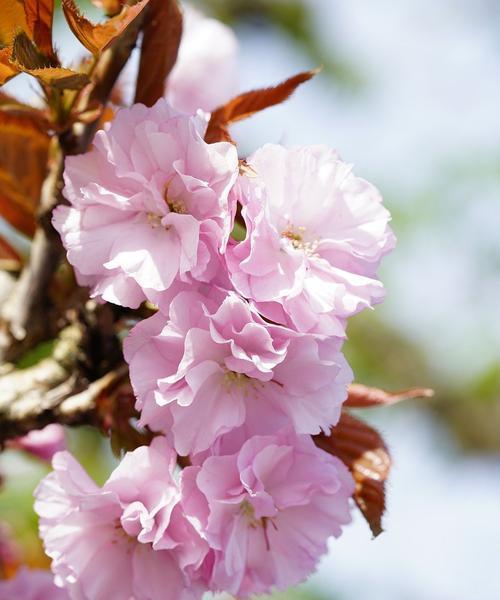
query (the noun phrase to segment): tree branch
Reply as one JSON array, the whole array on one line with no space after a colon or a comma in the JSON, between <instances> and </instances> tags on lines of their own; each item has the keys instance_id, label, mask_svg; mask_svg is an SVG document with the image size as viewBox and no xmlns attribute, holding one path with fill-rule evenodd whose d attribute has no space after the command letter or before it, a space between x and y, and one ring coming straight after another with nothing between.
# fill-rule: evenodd
<instances>
[{"instance_id":1,"label":"tree branch","mask_svg":"<svg viewBox=\"0 0 500 600\"><path fill-rule=\"evenodd\" d=\"M70 130L53 137L48 173L43 186L38 219L39 224L33 240L30 257L17 283L0 311L0 361L15 361L38 342L54 335L54 326L57 326L57 315L51 314L53 308L49 296L50 284L63 253L59 237L51 225L51 214L55 206L64 201L61 193L63 185L62 178L65 156L87 151L98 125L98 118L94 122L85 125L77 124ZM112 47L101 55L93 72L94 86L81 100L77 109L82 110L96 101L103 107L108 100L114 85L121 71L125 65L135 45L142 22L142 16L138 16Z\"/></svg>"},{"instance_id":2,"label":"tree branch","mask_svg":"<svg viewBox=\"0 0 500 600\"><path fill-rule=\"evenodd\" d=\"M49 171L42 188L39 216L39 223L32 244L29 260L23 270L20 277L3 306L0 314L3 326L0 335L0 359L10 361L15 360L34 344L46 337L54 321L51 317L48 290L52 277L62 255L62 248L60 240L50 222L51 211L61 198L62 178L64 155L59 146L57 138L52 139L49 161Z\"/></svg>"},{"instance_id":3,"label":"tree branch","mask_svg":"<svg viewBox=\"0 0 500 600\"><path fill-rule=\"evenodd\" d=\"M0 446L8 439L23 435L34 429L38 429L50 423L58 423L68 425L92 424L98 426L99 418L97 402L101 396L126 379L129 370L125 364L121 364L98 379L89 384L81 368L83 332L81 325L71 325L62 331L52 356L27 369L12 369L0 377Z\"/></svg>"}]
</instances>

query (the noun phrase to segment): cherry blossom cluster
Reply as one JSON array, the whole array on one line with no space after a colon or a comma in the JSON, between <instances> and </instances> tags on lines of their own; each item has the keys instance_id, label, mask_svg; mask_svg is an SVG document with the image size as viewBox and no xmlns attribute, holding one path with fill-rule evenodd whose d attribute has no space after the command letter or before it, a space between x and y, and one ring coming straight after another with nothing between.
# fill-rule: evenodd
<instances>
[{"instance_id":1,"label":"cherry blossom cluster","mask_svg":"<svg viewBox=\"0 0 500 600\"><path fill-rule=\"evenodd\" d=\"M133 326L123 345L140 416L139 424L157 434L150 445L128 452L103 486L97 486L68 452L55 453L52 472L38 485L35 508L40 518L40 531L57 583L72 599L197 600L207 591L227 591L240 599L287 587L305 579L314 570L331 536L338 536L350 519L350 499L355 485L342 461L316 447L311 437L336 425L353 375L342 353L347 318L381 301L384 292L376 273L381 257L395 245L388 214L375 187L353 174L353 170L326 146L291 147L267 144L248 157L242 170L234 144L204 142L207 114L181 112L164 98L150 108L140 105L118 111L113 121L97 133L91 152L66 159L64 193L69 205L56 208L53 219L79 283L90 288L91 297L135 309L146 301L155 313Z\"/></svg>"}]
</instances>

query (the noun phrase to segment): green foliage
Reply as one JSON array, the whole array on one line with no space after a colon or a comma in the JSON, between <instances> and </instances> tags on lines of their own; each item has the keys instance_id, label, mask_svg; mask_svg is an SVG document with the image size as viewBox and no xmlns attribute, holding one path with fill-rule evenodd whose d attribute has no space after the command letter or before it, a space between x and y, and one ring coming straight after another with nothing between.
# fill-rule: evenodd
<instances>
[{"instance_id":1,"label":"green foliage","mask_svg":"<svg viewBox=\"0 0 500 600\"><path fill-rule=\"evenodd\" d=\"M442 395L439 402L434 403L433 408L436 413L452 431L464 450L470 452L487 452L496 453L500 451L500 364L496 363L489 367L475 379L472 383L461 389L447 389Z\"/></svg>"},{"instance_id":2,"label":"green foliage","mask_svg":"<svg viewBox=\"0 0 500 600\"><path fill-rule=\"evenodd\" d=\"M489 404L500 402L500 362L489 367L485 372L480 375L475 384L475 391L478 398L481 402Z\"/></svg>"},{"instance_id":3,"label":"green foliage","mask_svg":"<svg viewBox=\"0 0 500 600\"><path fill-rule=\"evenodd\" d=\"M34 348L25 353L18 361L16 365L18 369L25 369L33 366L42 360L51 356L55 348L56 340L48 340L40 343Z\"/></svg>"},{"instance_id":4,"label":"green foliage","mask_svg":"<svg viewBox=\"0 0 500 600\"><path fill-rule=\"evenodd\" d=\"M245 239L246 233L245 227L241 224L237 222L235 222L231 236L234 240L238 241L242 241Z\"/></svg>"},{"instance_id":5,"label":"green foliage","mask_svg":"<svg viewBox=\"0 0 500 600\"><path fill-rule=\"evenodd\" d=\"M379 387L392 391L415 386L428 386L431 376L422 352L401 333L384 322L373 312L364 312L351 319L348 328L348 339L344 348L347 359L356 375L356 380L372 386Z\"/></svg>"},{"instance_id":6,"label":"green foliage","mask_svg":"<svg viewBox=\"0 0 500 600\"><path fill-rule=\"evenodd\" d=\"M23 562L40 566L47 565L49 561L43 552L41 543L38 537L38 531L37 518L33 510L33 492L40 479L49 472L49 465L43 462L16 451L9 451L4 454L3 461L8 457L12 467L13 460L18 476L6 477L0 493L0 509L1 521L8 524L12 531L13 535L22 551Z\"/></svg>"},{"instance_id":7,"label":"green foliage","mask_svg":"<svg viewBox=\"0 0 500 600\"><path fill-rule=\"evenodd\" d=\"M266 597L262 600L339 600L338 595L330 595L327 597L317 592L309 585L304 585L296 588L288 590L282 593L278 593L270 597Z\"/></svg>"},{"instance_id":8,"label":"green foliage","mask_svg":"<svg viewBox=\"0 0 500 600\"><path fill-rule=\"evenodd\" d=\"M401 333L387 325L376 313L361 313L352 319L348 329L349 338L345 346L346 357L352 367L358 381L393 391L401 388L424 385L435 389L437 395L432 399L422 399L407 401L398 409L403 411L408 403L432 410L436 417L450 429L463 450L470 452L500 452L500 363L493 364L467 384L459 383L447 377L428 362L424 352Z\"/></svg>"},{"instance_id":9,"label":"green foliage","mask_svg":"<svg viewBox=\"0 0 500 600\"><path fill-rule=\"evenodd\" d=\"M68 444L70 451L74 454L85 469L98 485L102 485L118 462L111 452L108 438L105 437L93 427L80 427L77 429L68 430L67 434L69 439Z\"/></svg>"}]
</instances>

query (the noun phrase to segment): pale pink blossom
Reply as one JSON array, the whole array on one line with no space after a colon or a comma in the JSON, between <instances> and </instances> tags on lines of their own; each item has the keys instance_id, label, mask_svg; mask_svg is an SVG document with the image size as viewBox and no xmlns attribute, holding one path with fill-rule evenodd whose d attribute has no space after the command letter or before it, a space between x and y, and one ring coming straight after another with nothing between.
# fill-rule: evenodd
<instances>
[{"instance_id":1,"label":"pale pink blossom","mask_svg":"<svg viewBox=\"0 0 500 600\"><path fill-rule=\"evenodd\" d=\"M298 433L319 433L321 429L327 430L337 422L352 374L340 351L342 340L297 332L265 322L247 302L234 293L219 292L214 288L208 296L195 292L181 292L172 302L168 318L160 312L136 325L124 342L124 355L130 367L130 376L137 398L137 407L141 412L140 423L169 436L178 453L185 455L206 450L217 437L243 425L250 416L253 422L274 423L274 431L290 421Z\"/></svg>"},{"instance_id":2,"label":"pale pink blossom","mask_svg":"<svg viewBox=\"0 0 500 600\"><path fill-rule=\"evenodd\" d=\"M182 600L194 600L201 597L203 590L198 573L207 552L206 544L181 509L179 488L173 476L176 456L163 438L156 438L149 447L141 447L127 454L102 487L97 486L73 457L67 452L57 453L53 460L54 471L42 480L36 491L35 509L40 518L40 532L47 555L51 558L57 584L68 589L71 597L80 600L129 600L162 600L167 597Z\"/></svg>"},{"instance_id":3,"label":"pale pink blossom","mask_svg":"<svg viewBox=\"0 0 500 600\"><path fill-rule=\"evenodd\" d=\"M43 460L50 461L55 453L66 449L66 439L64 427L58 424L50 424L39 430L33 430L24 436L13 439L7 442L8 447L23 450Z\"/></svg>"},{"instance_id":4,"label":"pale pink blossom","mask_svg":"<svg viewBox=\"0 0 500 600\"><path fill-rule=\"evenodd\" d=\"M246 598L254 594L268 593L274 589L283 590L304 580L313 572L321 556L326 552L328 537L341 535L341 526L350 522L349 499L354 490L353 480L346 467L336 458L315 447L310 437L281 433L273 436L256 436L249 439L240 447L224 449L222 453L216 449L201 465L186 468L182 475L183 505L186 512L196 518L213 552L212 590L228 592L239 598Z\"/></svg>"},{"instance_id":5,"label":"pale pink blossom","mask_svg":"<svg viewBox=\"0 0 500 600\"><path fill-rule=\"evenodd\" d=\"M232 29L215 19L207 17L190 6L185 4L183 32L177 60L167 80L166 97L173 106L183 112L194 114L199 109L211 111L229 100L238 92L238 42Z\"/></svg>"},{"instance_id":6,"label":"pale pink blossom","mask_svg":"<svg viewBox=\"0 0 500 600\"><path fill-rule=\"evenodd\" d=\"M91 152L66 159L64 193L71 206L58 206L54 212L53 224L61 235L69 261L73 265L80 284L90 286L92 297L136 308L145 297L161 303L161 297L175 282L210 281L216 274L220 252L224 249L233 224L228 195L238 173L238 159L235 147L228 143L206 144L203 139L207 120L202 116L187 116L173 110L163 98L150 108L140 105L120 110L106 129L97 132Z\"/></svg>"},{"instance_id":7,"label":"pale pink blossom","mask_svg":"<svg viewBox=\"0 0 500 600\"><path fill-rule=\"evenodd\" d=\"M260 312L273 321L283 323L302 331L312 331L339 336L344 335L346 318L382 300L385 290L375 274L380 260L394 245L395 239L388 225L391 216L382 204L380 195L374 186L354 175L351 166L341 161L337 154L325 146L295 147L288 149L278 145L267 144L252 155L247 161L257 177L241 176L235 195L243 206L242 212L247 228L246 240L228 247L227 260L233 285L242 295L255 301Z\"/></svg>"},{"instance_id":8,"label":"pale pink blossom","mask_svg":"<svg viewBox=\"0 0 500 600\"><path fill-rule=\"evenodd\" d=\"M54 583L54 576L50 571L35 569L29 569L22 567L16 574L14 578L8 580L0 581L0 600L69 600L70 597L66 591L57 587Z\"/></svg>"}]
</instances>

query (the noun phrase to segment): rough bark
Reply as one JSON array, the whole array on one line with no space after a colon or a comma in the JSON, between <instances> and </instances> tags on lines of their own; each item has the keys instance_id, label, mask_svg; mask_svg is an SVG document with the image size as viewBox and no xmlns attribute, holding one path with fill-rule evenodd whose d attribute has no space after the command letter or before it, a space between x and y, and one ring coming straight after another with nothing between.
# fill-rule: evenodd
<instances>
[{"instance_id":1,"label":"rough bark","mask_svg":"<svg viewBox=\"0 0 500 600\"><path fill-rule=\"evenodd\" d=\"M60 335L51 356L26 369L4 368L4 373L0 375L0 444L11 438L23 435L30 431L55 422L68 425L91 424L98 425L99 418L97 402L103 393L108 392L116 385L126 380L128 371L126 365L121 364L93 382L89 382L85 367L85 332L81 324L74 324L65 328Z\"/></svg>"},{"instance_id":2,"label":"rough bark","mask_svg":"<svg viewBox=\"0 0 500 600\"><path fill-rule=\"evenodd\" d=\"M53 137L47 175L43 185L37 218L38 224L32 244L30 256L18 280L12 286L10 281L3 282L0 306L0 442L53 422L72 424L93 422L95 418L95 401L103 385L108 385L119 374L123 376L122 367L115 368L117 363L115 351L118 344L114 330L100 333L101 339L90 344L87 357L81 357L82 327L86 327L85 318L62 331L53 356L28 369L18 370L12 364L43 340L56 338L61 327L68 323L67 315L61 313L63 309L66 313L69 306L55 307L50 296L51 284L64 252L59 237L51 225L51 217L54 207L65 201L62 195L64 161L66 156L81 153L88 149L99 123L97 119L90 123L79 123ZM142 22L140 15L109 50L100 55L92 72L93 87L80 100L75 108L79 112L96 105L105 106L120 73L127 62L136 43ZM96 358L91 356L93 349L99 354L108 354L106 369L96 366ZM73 314L85 313L85 297L80 296L73 307ZM86 363L83 376L78 361Z\"/></svg>"}]
</instances>

